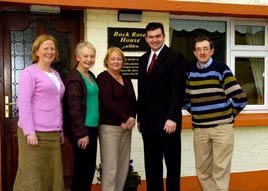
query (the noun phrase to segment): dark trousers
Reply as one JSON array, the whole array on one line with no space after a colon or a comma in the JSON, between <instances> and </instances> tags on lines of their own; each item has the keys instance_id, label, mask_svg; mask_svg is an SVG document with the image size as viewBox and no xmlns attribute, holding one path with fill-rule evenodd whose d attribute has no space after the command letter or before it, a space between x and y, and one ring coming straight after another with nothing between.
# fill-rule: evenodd
<instances>
[{"instance_id":1,"label":"dark trousers","mask_svg":"<svg viewBox=\"0 0 268 191\"><path fill-rule=\"evenodd\" d=\"M98 130L98 128L91 127L87 127L88 131L89 139L89 143L85 150L81 149L77 146L77 142L73 144L74 155L73 176L72 184L71 189L73 191L91 191L91 186L95 171L96 163L97 142Z\"/></svg>"},{"instance_id":2,"label":"dark trousers","mask_svg":"<svg viewBox=\"0 0 268 191\"><path fill-rule=\"evenodd\" d=\"M146 177L147 191L164 191L163 180L163 158L164 158L167 170L166 181L166 191L180 191L180 182L181 160L181 138L180 131L171 134L153 135L149 133L144 133L142 134L144 145L145 170Z\"/></svg>"}]
</instances>

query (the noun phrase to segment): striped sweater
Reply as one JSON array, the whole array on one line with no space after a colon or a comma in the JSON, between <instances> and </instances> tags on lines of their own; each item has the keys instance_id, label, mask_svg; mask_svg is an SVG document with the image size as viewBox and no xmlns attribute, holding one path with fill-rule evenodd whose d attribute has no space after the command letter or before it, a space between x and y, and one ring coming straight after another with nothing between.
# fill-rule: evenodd
<instances>
[{"instance_id":1,"label":"striped sweater","mask_svg":"<svg viewBox=\"0 0 268 191\"><path fill-rule=\"evenodd\" d=\"M187 73L186 87L185 94L185 109L192 114L192 121L193 127L197 127L201 128L212 127L222 124L229 123L233 123L235 116L239 114L247 104L247 99L246 95L241 88L228 66L225 64L217 62L211 60L212 62L208 67L201 69L197 67L197 64L192 64L189 69Z\"/></svg>"}]
</instances>

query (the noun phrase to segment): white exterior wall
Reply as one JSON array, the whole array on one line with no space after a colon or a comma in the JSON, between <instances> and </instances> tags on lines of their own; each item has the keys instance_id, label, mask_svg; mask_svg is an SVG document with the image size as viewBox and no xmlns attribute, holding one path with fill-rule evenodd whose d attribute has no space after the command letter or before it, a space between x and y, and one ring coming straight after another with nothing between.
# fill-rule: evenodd
<instances>
[{"instance_id":1,"label":"white exterior wall","mask_svg":"<svg viewBox=\"0 0 268 191\"><path fill-rule=\"evenodd\" d=\"M97 51L96 62L93 71L96 75L106 69L103 66L103 60L107 50L107 27L116 27L145 28L148 22L161 22L165 25L166 40L166 44L169 44L169 13L143 12L142 18L142 22L117 22L117 11L105 10L87 10L85 13L85 39L93 43ZM268 170L268 127L244 127L242 128L235 128L235 146L232 165L232 172L237 172L261 170ZM193 142L192 138L193 134L191 129L182 129L182 176L191 176L196 175L195 170L193 147ZM131 157L134 161L134 169L140 173L143 179L145 179L144 171L143 144L140 134L135 127L133 131L132 140L132 146ZM125 52L125 56L140 56L145 52ZM137 80L132 81L136 90ZM99 151L98 153L98 164L99 162Z\"/></svg>"}]
</instances>

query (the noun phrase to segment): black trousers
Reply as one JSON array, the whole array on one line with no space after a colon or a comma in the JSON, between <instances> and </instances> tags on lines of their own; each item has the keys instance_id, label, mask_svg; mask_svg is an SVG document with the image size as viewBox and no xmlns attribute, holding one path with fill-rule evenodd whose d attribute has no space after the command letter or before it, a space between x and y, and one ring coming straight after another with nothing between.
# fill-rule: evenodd
<instances>
[{"instance_id":1,"label":"black trousers","mask_svg":"<svg viewBox=\"0 0 268 191\"><path fill-rule=\"evenodd\" d=\"M91 191L92 179L93 181L95 171L96 163L97 144L98 128L94 127L87 127L88 131L89 139L89 143L85 150L81 149L77 146L77 143L73 143L74 158L73 173L73 177L71 189L73 191Z\"/></svg>"},{"instance_id":2,"label":"black trousers","mask_svg":"<svg viewBox=\"0 0 268 191\"><path fill-rule=\"evenodd\" d=\"M179 130L172 134L167 134L163 133L162 135L158 134L156 135L148 133L142 133L143 140L144 144L145 171L147 188L147 191L164 191L163 176L163 160L164 158L167 170L166 181L166 191L180 191L180 183L181 161L181 139L180 130Z\"/></svg>"}]
</instances>

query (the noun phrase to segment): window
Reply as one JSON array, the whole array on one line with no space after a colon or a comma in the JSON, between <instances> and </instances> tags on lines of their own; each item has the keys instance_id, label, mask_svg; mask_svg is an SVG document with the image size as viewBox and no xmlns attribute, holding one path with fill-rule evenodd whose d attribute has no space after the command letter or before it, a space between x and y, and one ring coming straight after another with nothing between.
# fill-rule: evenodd
<instances>
[{"instance_id":1,"label":"window","mask_svg":"<svg viewBox=\"0 0 268 191\"><path fill-rule=\"evenodd\" d=\"M263 26L242 25L241 25L235 25L235 45L238 45L263 46L265 45L264 37L265 27Z\"/></svg>"},{"instance_id":2,"label":"window","mask_svg":"<svg viewBox=\"0 0 268 191\"><path fill-rule=\"evenodd\" d=\"M232 20L231 23L231 68L235 73L235 75L239 83L247 95L249 101L246 109L250 111L251 110L264 110L268 108L267 97L267 92L265 88L267 85L267 78L265 74L267 74L268 48L267 40L268 32L267 21L254 21Z\"/></svg>"},{"instance_id":3,"label":"window","mask_svg":"<svg viewBox=\"0 0 268 191\"><path fill-rule=\"evenodd\" d=\"M170 46L185 55L186 60L188 64L197 61L192 53L193 49L193 39L199 35L207 35L214 41L215 47L215 51L213 58L216 60L222 61L228 65L233 72L238 82L246 93L249 100L248 104L244 111L249 112L267 112L268 106L268 93L267 89L268 80L267 76L268 72L268 20L237 19L229 18L197 17L187 16L189 17L181 16L171 15L170 22Z\"/></svg>"},{"instance_id":4,"label":"window","mask_svg":"<svg viewBox=\"0 0 268 191\"><path fill-rule=\"evenodd\" d=\"M243 89L247 95L248 99L248 109L253 109L257 108L260 109L264 109L267 107L265 103L266 103L264 93L265 95L265 90L264 86L265 82L265 63L267 63L267 55L264 55L266 54L261 52L259 53L253 53L251 52L246 54L242 51L237 51L232 53L232 62L234 66L235 74L236 78Z\"/></svg>"},{"instance_id":5,"label":"window","mask_svg":"<svg viewBox=\"0 0 268 191\"><path fill-rule=\"evenodd\" d=\"M221 61L226 63L226 21L201 20L197 20L175 19L170 19L170 40L171 38L170 44L171 48L175 49L180 52L184 54L187 64L197 61L193 53L193 41L197 36L204 35L209 36L214 42L215 50L216 50L213 57L217 60Z\"/></svg>"}]
</instances>

